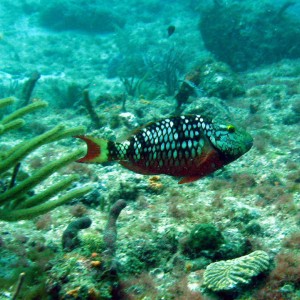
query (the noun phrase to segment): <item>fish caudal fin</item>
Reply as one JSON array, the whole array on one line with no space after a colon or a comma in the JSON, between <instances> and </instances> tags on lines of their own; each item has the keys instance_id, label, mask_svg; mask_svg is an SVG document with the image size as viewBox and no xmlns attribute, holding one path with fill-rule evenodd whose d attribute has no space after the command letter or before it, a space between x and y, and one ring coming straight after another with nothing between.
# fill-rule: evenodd
<instances>
[{"instance_id":1,"label":"fish caudal fin","mask_svg":"<svg viewBox=\"0 0 300 300\"><path fill-rule=\"evenodd\" d=\"M87 146L87 151L86 155L82 158L81 158L76 162L85 163L103 163L109 161L108 141L107 140L93 137L78 135L80 136L75 136L75 138L79 138L86 142Z\"/></svg>"}]
</instances>

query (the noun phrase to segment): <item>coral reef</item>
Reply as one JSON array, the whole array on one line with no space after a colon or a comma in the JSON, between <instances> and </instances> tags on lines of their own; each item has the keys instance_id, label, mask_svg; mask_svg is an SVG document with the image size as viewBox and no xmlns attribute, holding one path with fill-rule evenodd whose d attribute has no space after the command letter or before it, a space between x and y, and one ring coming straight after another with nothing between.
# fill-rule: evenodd
<instances>
[{"instance_id":1,"label":"coral reef","mask_svg":"<svg viewBox=\"0 0 300 300\"><path fill-rule=\"evenodd\" d=\"M125 23L125 20L117 14L113 13L108 9L102 7L96 3L89 3L81 1L67 1L55 0L50 3L46 1L42 4L39 19L41 25L56 30L82 30L88 32L104 33L114 31L116 27L123 27Z\"/></svg>"},{"instance_id":2,"label":"coral reef","mask_svg":"<svg viewBox=\"0 0 300 300\"><path fill-rule=\"evenodd\" d=\"M123 84L125 90L128 95L132 97L154 95L156 96L162 93L168 96L173 96L178 87L181 76L184 74L188 57L188 50L178 45L165 41L158 47L159 41L155 39L151 32L144 28L141 32L133 33L124 29L118 31L118 38L117 43L120 53L111 59L108 68L108 78L118 76ZM140 39L141 34L148 38Z\"/></svg>"},{"instance_id":3,"label":"coral reef","mask_svg":"<svg viewBox=\"0 0 300 300\"><path fill-rule=\"evenodd\" d=\"M300 43L299 20L285 13L288 6L284 6L280 9L270 4L254 5L246 2L225 4L215 0L215 5L203 11L199 26L205 47L215 55L217 59L225 62L231 66L234 70L240 71L252 68L265 64L273 63L285 58L300 58Z\"/></svg>"},{"instance_id":4,"label":"coral reef","mask_svg":"<svg viewBox=\"0 0 300 300\"><path fill-rule=\"evenodd\" d=\"M91 221L87 216L74 221L68 227L64 233L63 238L63 246L67 251L75 249L66 256L58 256L51 262L55 265L49 272L49 279L47 283L47 289L53 295L64 298L71 298L73 296L79 299L122 299L116 296L120 291L120 281L118 273L119 264L115 255L117 248L117 220L122 210L126 205L125 200L118 200L110 209L106 226L103 232L103 240L99 237L99 233L90 232L82 235L82 239L78 237L78 230L89 227ZM83 276L83 280L78 280L78 272ZM78 247L80 242L81 247Z\"/></svg>"},{"instance_id":5,"label":"coral reef","mask_svg":"<svg viewBox=\"0 0 300 300\"><path fill-rule=\"evenodd\" d=\"M204 223L202 224L198 224L193 227L189 235L187 240L184 244L184 252L192 258L199 257L202 250L217 250L224 241L224 239L221 233L213 224L208 224Z\"/></svg>"},{"instance_id":6,"label":"coral reef","mask_svg":"<svg viewBox=\"0 0 300 300\"><path fill-rule=\"evenodd\" d=\"M23 106L25 106L29 104L30 98L34 88L41 75L38 71L34 71L24 85L23 88L21 97L22 105Z\"/></svg>"},{"instance_id":7,"label":"coral reef","mask_svg":"<svg viewBox=\"0 0 300 300\"><path fill-rule=\"evenodd\" d=\"M127 182L120 182L118 187L117 187L109 192L109 201L110 203L114 203L120 199L126 199L126 201L135 201L139 195L139 189L137 185L133 185Z\"/></svg>"},{"instance_id":8,"label":"coral reef","mask_svg":"<svg viewBox=\"0 0 300 300\"><path fill-rule=\"evenodd\" d=\"M175 97L177 102L177 110L179 110L182 104L187 103L189 97L194 96L199 97L203 95L210 97L217 97L223 99L230 99L244 94L245 90L240 79L238 77L227 64L213 59L209 57L201 60L196 65L186 76Z\"/></svg>"},{"instance_id":9,"label":"coral reef","mask_svg":"<svg viewBox=\"0 0 300 300\"><path fill-rule=\"evenodd\" d=\"M1 0L0 5L1 26L0 31L0 98L15 96L15 102L10 98L0 102L0 167L10 156L11 166L0 174L0 197L34 178L50 163L48 177L21 193L15 208L11 205L15 198L0 204L0 211L13 214L24 201L37 197L53 187L53 196L42 204L51 203L79 188L93 185L92 191L44 214L14 222L0 221L0 299L98 299L138 300L161 299L179 300L214 299L265 300L300 299L299 208L300 203L299 130L300 102L300 59L293 58L299 51L299 25L300 3L293 1L252 0L248 1L226 0L150 1L74 0ZM67 155L82 151L76 139L67 137L53 142L49 139L72 129L87 127L87 133L75 132L119 142L126 140L134 128L172 116L178 103L176 114L199 114L215 121L220 120L246 128L254 138L254 146L243 158L211 175L187 186L178 186L177 181L164 175L147 176L131 172L115 164L94 165L71 162L54 172L55 161ZM241 265L239 258L257 250L267 252L270 257L270 268L255 276L246 283L234 281L248 268L238 269L236 274L227 278L223 268L214 278L217 285L229 278L235 282L234 289L215 291L203 285L205 268L211 263L232 260ZM87 215L94 222L89 228L79 231L74 239L81 242L73 251L65 251L62 246L63 231L72 221ZM189 241L191 232L198 224L210 224L215 229L210 231L202 227ZM123 198L127 205L118 216L111 211ZM205 25L203 39L199 33L199 13ZM57 183L70 182L66 189L54 191ZM169 37L169 26L177 28ZM42 145L33 149L32 141ZM106 20L111 17L116 27ZM21 273L23 283L18 284Z\"/></svg>"},{"instance_id":10,"label":"coral reef","mask_svg":"<svg viewBox=\"0 0 300 300\"><path fill-rule=\"evenodd\" d=\"M206 269L203 275L204 281L203 283L205 287L215 292L234 290L241 286L241 284L249 284L252 278L265 271L269 268L269 257L266 252L258 250L247 255L234 259L225 261L221 261L214 263L210 264Z\"/></svg>"},{"instance_id":11,"label":"coral reef","mask_svg":"<svg viewBox=\"0 0 300 300\"><path fill-rule=\"evenodd\" d=\"M3 294L1 293L1 289L5 287L13 287L13 295L18 296L16 299L22 299L26 300L35 299L42 299L46 298L45 280L47 276L46 272L49 268L49 261L54 258L56 253L59 250L55 247L47 246L45 239L26 236L19 234L12 239L10 244L6 244L1 246L0 251L1 256L0 263L1 268L0 275L0 292L1 298L5 299ZM24 283L19 287L20 276ZM25 274L22 278L20 274Z\"/></svg>"},{"instance_id":12,"label":"coral reef","mask_svg":"<svg viewBox=\"0 0 300 300\"><path fill-rule=\"evenodd\" d=\"M287 251L285 250L275 256L275 267L270 273L267 277L263 285L254 293L254 297L259 300L268 299L298 299L299 297L300 271L300 256L298 252L292 251Z\"/></svg>"}]
</instances>

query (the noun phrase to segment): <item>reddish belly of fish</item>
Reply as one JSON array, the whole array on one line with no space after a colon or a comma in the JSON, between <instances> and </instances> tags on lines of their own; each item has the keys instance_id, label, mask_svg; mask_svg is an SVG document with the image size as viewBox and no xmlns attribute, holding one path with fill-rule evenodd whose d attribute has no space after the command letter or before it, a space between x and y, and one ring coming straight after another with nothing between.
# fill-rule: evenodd
<instances>
[{"instance_id":1,"label":"reddish belly of fish","mask_svg":"<svg viewBox=\"0 0 300 300\"><path fill-rule=\"evenodd\" d=\"M180 160L171 162L167 160L162 160L162 166L159 165L159 161L155 161L151 162L147 167L146 165L146 161L140 160L138 163L134 162L120 162L123 166L131 170L141 174L147 175L164 174L179 177L196 177L200 178L209 174L223 167L223 166L229 162L224 162L224 159L220 158L219 153L215 150L204 156L198 157L189 160L185 159Z\"/></svg>"}]
</instances>

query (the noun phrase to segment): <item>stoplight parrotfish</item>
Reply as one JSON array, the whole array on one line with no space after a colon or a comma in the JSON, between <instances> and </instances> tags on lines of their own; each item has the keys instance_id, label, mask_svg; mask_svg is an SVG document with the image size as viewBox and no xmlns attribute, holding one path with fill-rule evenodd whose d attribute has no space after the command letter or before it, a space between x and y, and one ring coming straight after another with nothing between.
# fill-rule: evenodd
<instances>
[{"instance_id":1,"label":"stoplight parrotfish","mask_svg":"<svg viewBox=\"0 0 300 300\"><path fill-rule=\"evenodd\" d=\"M210 121L199 115L185 115L187 116L170 117L157 122L153 122L140 129L127 140L121 143L109 141L99 138L88 136L75 136L87 142L87 152L85 156L77 161L83 163L96 163L100 164L110 161L117 161L126 168L140 174L149 175L165 174L178 177L182 177L179 184L192 182L212 173L235 160L251 149L253 140L250 134L243 130L232 125L225 125Z\"/></svg>"}]
</instances>

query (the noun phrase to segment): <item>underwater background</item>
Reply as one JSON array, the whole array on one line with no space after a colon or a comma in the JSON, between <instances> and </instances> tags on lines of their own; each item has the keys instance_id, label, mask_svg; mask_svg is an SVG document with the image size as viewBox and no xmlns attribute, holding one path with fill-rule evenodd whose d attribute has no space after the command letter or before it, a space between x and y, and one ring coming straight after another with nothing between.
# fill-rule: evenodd
<instances>
[{"instance_id":1,"label":"underwater background","mask_svg":"<svg viewBox=\"0 0 300 300\"><path fill-rule=\"evenodd\" d=\"M77 1L73 0L2 0L0 6L0 299L177 299L181 300L258 299L300 299L300 5L299 1L169 0L124 1L106 0ZM165 175L142 175L123 168L119 163L83 164L75 162L86 153L85 145L73 136L81 135L96 136L113 141L124 141L140 128L151 122L174 116L194 114L245 129L254 139L252 149L237 160L198 181L178 185L178 178Z\"/></svg>"}]
</instances>

